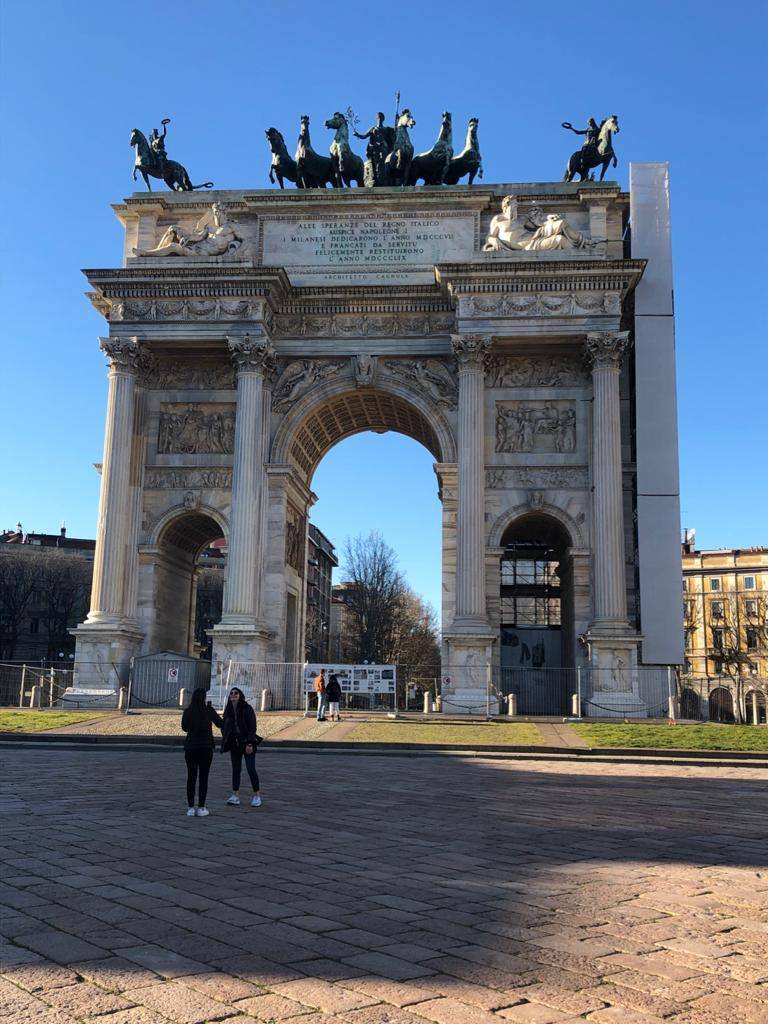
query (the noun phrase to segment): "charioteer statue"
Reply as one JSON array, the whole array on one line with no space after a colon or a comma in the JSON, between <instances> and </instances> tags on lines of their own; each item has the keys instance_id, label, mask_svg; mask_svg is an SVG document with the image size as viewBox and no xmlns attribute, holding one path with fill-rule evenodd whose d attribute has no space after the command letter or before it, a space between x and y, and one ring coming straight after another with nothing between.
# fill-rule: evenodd
<instances>
[{"instance_id":1,"label":"charioteer statue","mask_svg":"<svg viewBox=\"0 0 768 1024\"><path fill-rule=\"evenodd\" d=\"M366 148L365 187L379 186L387 184L385 162L394 145L395 129L384 124L386 115L382 112L377 112L376 123L365 133L353 132L355 137L362 140L369 140Z\"/></svg>"}]
</instances>

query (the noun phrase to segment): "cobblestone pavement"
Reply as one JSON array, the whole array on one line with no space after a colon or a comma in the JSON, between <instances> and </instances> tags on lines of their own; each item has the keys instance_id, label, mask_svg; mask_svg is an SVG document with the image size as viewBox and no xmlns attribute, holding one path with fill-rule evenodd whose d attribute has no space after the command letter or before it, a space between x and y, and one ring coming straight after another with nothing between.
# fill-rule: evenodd
<instances>
[{"instance_id":1,"label":"cobblestone pavement","mask_svg":"<svg viewBox=\"0 0 768 1024\"><path fill-rule=\"evenodd\" d=\"M723 1024L768 1022L768 786L760 769L327 755L274 751L259 755L264 807L225 807L227 763L216 756L207 819L184 817L182 753L3 748L2 903L1 1024L178 1024L280 1022L291 1024L562 1024L586 1019L597 1024Z\"/></svg>"}]
</instances>

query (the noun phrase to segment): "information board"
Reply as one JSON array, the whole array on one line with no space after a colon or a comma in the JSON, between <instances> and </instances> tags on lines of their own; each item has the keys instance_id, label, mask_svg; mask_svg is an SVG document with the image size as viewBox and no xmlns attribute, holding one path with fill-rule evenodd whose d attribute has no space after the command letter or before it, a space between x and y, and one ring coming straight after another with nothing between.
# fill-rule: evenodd
<instances>
[{"instance_id":1,"label":"information board","mask_svg":"<svg viewBox=\"0 0 768 1024\"><path fill-rule=\"evenodd\" d=\"M313 692L313 682L321 669L325 669L326 682L333 673L337 676L343 693L352 695L361 694L394 694L396 690L396 665L307 664L305 668L304 679L304 692Z\"/></svg>"}]
</instances>

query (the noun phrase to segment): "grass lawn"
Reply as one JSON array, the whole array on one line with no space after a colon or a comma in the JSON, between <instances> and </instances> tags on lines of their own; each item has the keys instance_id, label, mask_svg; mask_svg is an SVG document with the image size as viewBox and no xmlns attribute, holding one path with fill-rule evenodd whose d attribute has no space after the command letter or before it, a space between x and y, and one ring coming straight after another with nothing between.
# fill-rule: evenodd
<instances>
[{"instance_id":1,"label":"grass lawn","mask_svg":"<svg viewBox=\"0 0 768 1024\"><path fill-rule=\"evenodd\" d=\"M489 745L505 745L524 746L541 745L544 739L535 724L525 723L451 724L427 724L416 722L389 721L361 723L344 739L355 742L435 744L449 744L467 748Z\"/></svg>"},{"instance_id":2,"label":"grass lawn","mask_svg":"<svg viewBox=\"0 0 768 1024\"><path fill-rule=\"evenodd\" d=\"M92 721L104 716L100 714L86 711L81 712L73 711L0 711L0 732L41 732L87 721Z\"/></svg>"},{"instance_id":3,"label":"grass lawn","mask_svg":"<svg viewBox=\"0 0 768 1024\"><path fill-rule=\"evenodd\" d=\"M571 726L584 740L594 747L625 747L672 748L696 750L751 751L768 752L768 727L758 726L708 724L668 726L635 724L579 723Z\"/></svg>"}]
</instances>

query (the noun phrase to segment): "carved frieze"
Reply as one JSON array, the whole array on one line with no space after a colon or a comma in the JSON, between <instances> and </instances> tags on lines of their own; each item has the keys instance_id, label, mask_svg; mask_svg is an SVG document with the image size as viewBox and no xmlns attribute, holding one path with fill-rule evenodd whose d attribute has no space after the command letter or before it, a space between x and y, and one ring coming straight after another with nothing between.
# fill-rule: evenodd
<instances>
[{"instance_id":1,"label":"carved frieze","mask_svg":"<svg viewBox=\"0 0 768 1024\"><path fill-rule=\"evenodd\" d=\"M159 300L155 299L134 299L116 300L112 302L109 317L110 322L129 321L192 321L196 320L233 321L260 319L265 315L264 302L247 299L200 298L200 299Z\"/></svg>"},{"instance_id":2,"label":"carved frieze","mask_svg":"<svg viewBox=\"0 0 768 1024\"><path fill-rule=\"evenodd\" d=\"M537 488L558 489L585 489L588 485L586 467L517 467L508 469L497 468L486 470L486 482L489 489Z\"/></svg>"},{"instance_id":3,"label":"carved frieze","mask_svg":"<svg viewBox=\"0 0 768 1024\"><path fill-rule=\"evenodd\" d=\"M147 386L156 390L210 390L233 389L235 385L235 374L233 366L228 363L197 363L182 361L158 360L147 380Z\"/></svg>"},{"instance_id":4,"label":"carved frieze","mask_svg":"<svg viewBox=\"0 0 768 1024\"><path fill-rule=\"evenodd\" d=\"M339 375L349 364L346 360L332 361L304 359L292 361L283 366L273 390L272 408L276 412L284 412L295 402L316 385Z\"/></svg>"},{"instance_id":5,"label":"carved frieze","mask_svg":"<svg viewBox=\"0 0 768 1024\"><path fill-rule=\"evenodd\" d=\"M272 325L273 335L280 337L389 337L416 336L424 334L447 333L454 327L454 315L450 312L398 313L387 314L318 315L314 314L277 314Z\"/></svg>"},{"instance_id":6,"label":"carved frieze","mask_svg":"<svg viewBox=\"0 0 768 1024\"><path fill-rule=\"evenodd\" d=\"M576 450L576 416L574 403L563 401L542 401L520 402L496 402L495 452L547 452L570 453Z\"/></svg>"},{"instance_id":7,"label":"carved frieze","mask_svg":"<svg viewBox=\"0 0 768 1024\"><path fill-rule=\"evenodd\" d=\"M162 406L159 423L157 452L161 454L232 454L234 449L235 417L234 406L194 406L179 404Z\"/></svg>"},{"instance_id":8,"label":"carved frieze","mask_svg":"<svg viewBox=\"0 0 768 1024\"><path fill-rule=\"evenodd\" d=\"M491 388L532 387L550 387L583 386L588 383L589 377L580 359L565 355L540 357L492 354L486 359L486 376L487 386Z\"/></svg>"},{"instance_id":9,"label":"carved frieze","mask_svg":"<svg viewBox=\"0 0 768 1024\"><path fill-rule=\"evenodd\" d=\"M421 391L436 404L454 408L457 402L457 381L445 362L437 359L413 360L392 359L384 361L383 365L386 372L407 382Z\"/></svg>"},{"instance_id":10,"label":"carved frieze","mask_svg":"<svg viewBox=\"0 0 768 1024\"><path fill-rule=\"evenodd\" d=\"M150 469L146 472L144 484L144 488L148 490L188 490L196 488L230 490L232 483L232 470L228 468L200 469L180 469L167 467Z\"/></svg>"},{"instance_id":11,"label":"carved frieze","mask_svg":"<svg viewBox=\"0 0 768 1024\"><path fill-rule=\"evenodd\" d=\"M619 316L621 312L620 293L611 291L595 293L586 291L563 294L540 293L534 294L507 294L490 297L468 296L460 298L459 315L463 318L485 318L490 316L511 317L580 316L599 315Z\"/></svg>"}]
</instances>

